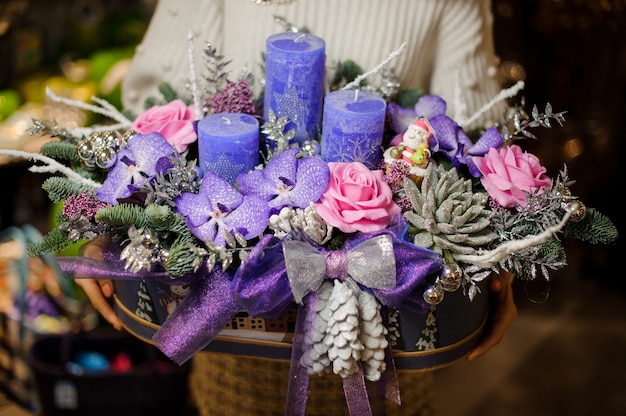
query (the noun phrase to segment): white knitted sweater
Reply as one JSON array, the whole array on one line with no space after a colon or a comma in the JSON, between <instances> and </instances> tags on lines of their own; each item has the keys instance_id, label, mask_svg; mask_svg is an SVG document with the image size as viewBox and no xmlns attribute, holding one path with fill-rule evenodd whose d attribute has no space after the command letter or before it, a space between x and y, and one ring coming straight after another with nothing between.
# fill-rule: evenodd
<instances>
[{"instance_id":1,"label":"white knitted sweater","mask_svg":"<svg viewBox=\"0 0 626 416\"><path fill-rule=\"evenodd\" d=\"M126 108L140 113L145 97L156 95L156 86L163 81L169 81L177 91L183 91L183 80L189 77L188 34L191 29L196 42L196 61L201 62L201 51L207 41L232 62L228 67L236 79L238 71L253 71L258 79L263 77L261 67L266 37L285 29L274 20L277 15L300 29L304 27L326 40L327 65L348 59L353 60L366 70L373 68L406 42L408 49L391 63L403 87L420 87L429 93L442 96L448 103L448 115L456 118L471 115L496 95L500 89L496 78L498 62L493 45L491 4L489 0L297 0L287 5L258 5L252 0L160 0L143 41L138 47L129 72L123 83L123 101ZM495 110L480 119L481 123L501 118L500 110ZM466 108L454 108L455 103L463 103Z\"/></svg>"}]
</instances>

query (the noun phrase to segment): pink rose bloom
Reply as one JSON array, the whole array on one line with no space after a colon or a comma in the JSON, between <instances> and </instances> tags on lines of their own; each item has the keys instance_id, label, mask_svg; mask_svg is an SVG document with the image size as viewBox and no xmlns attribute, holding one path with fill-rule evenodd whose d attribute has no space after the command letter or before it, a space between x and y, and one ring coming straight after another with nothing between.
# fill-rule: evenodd
<instances>
[{"instance_id":1,"label":"pink rose bloom","mask_svg":"<svg viewBox=\"0 0 626 416\"><path fill-rule=\"evenodd\" d=\"M189 144L194 142L197 138L193 123L195 117L194 106L186 106L182 100L175 100L163 106L153 106L137 117L133 124L133 129L142 134L148 134L154 132L160 133L170 144L174 145L179 152L185 151Z\"/></svg>"},{"instance_id":2,"label":"pink rose bloom","mask_svg":"<svg viewBox=\"0 0 626 416\"><path fill-rule=\"evenodd\" d=\"M499 150L492 148L482 157L474 157L473 160L482 174L481 182L492 199L504 207L509 208L516 206L527 207L527 194L537 189L541 190L551 186L551 179L545 175L546 168L541 165L539 160L535 155L525 152L517 145L504 146Z\"/></svg>"},{"instance_id":3,"label":"pink rose bloom","mask_svg":"<svg viewBox=\"0 0 626 416\"><path fill-rule=\"evenodd\" d=\"M329 224L347 233L358 232L373 232L381 230L387 227L395 215L400 212L400 207L392 200L393 192L384 179L383 170L370 171L365 165L359 162L329 162L330 178L327 188L315 205L318 214Z\"/></svg>"}]
</instances>

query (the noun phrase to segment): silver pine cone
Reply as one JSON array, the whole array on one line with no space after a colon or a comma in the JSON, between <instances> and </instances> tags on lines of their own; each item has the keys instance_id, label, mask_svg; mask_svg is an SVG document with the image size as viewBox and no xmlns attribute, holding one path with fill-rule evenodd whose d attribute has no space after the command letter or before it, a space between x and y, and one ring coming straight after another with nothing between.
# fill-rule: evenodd
<instances>
[{"instance_id":1,"label":"silver pine cone","mask_svg":"<svg viewBox=\"0 0 626 416\"><path fill-rule=\"evenodd\" d=\"M309 354L304 354L301 358L301 364L308 368L308 373L311 374L323 375L331 371L330 360L328 356L328 352L329 346L324 342L328 325L328 321L331 315L329 299L333 290L333 285L331 281L325 280L317 292L315 320L312 331L306 333L304 343L309 347Z\"/></svg>"},{"instance_id":2,"label":"silver pine cone","mask_svg":"<svg viewBox=\"0 0 626 416\"><path fill-rule=\"evenodd\" d=\"M368 381L378 381L386 368L385 355L385 351L389 344L386 337L388 332L383 323L382 317L380 312L381 308L380 304L373 295L365 291L361 291L359 296L360 330L359 338L364 347L365 347L360 357L363 362L365 376Z\"/></svg>"},{"instance_id":3,"label":"silver pine cone","mask_svg":"<svg viewBox=\"0 0 626 416\"><path fill-rule=\"evenodd\" d=\"M329 348L328 352L328 356L332 362L333 372L339 375L343 378L355 373L360 369L358 363L361 358L361 353L364 348L359 338L359 317L358 300L354 290L345 283L338 280L334 280L334 287L329 302L331 314L328 324L326 336L324 341Z\"/></svg>"},{"instance_id":4,"label":"silver pine cone","mask_svg":"<svg viewBox=\"0 0 626 416\"><path fill-rule=\"evenodd\" d=\"M406 211L405 217L417 231L414 237L414 244L433 250L440 253L447 250L453 254L475 254L478 248L487 244L496 239L497 235L489 228L492 212L484 208L488 199L486 193L473 191L471 179L462 179L455 168L445 169L441 166L434 168L432 163L428 168L428 172L423 179L420 188L409 179L405 179L404 186L405 191L413 207L413 211Z\"/></svg>"}]
</instances>

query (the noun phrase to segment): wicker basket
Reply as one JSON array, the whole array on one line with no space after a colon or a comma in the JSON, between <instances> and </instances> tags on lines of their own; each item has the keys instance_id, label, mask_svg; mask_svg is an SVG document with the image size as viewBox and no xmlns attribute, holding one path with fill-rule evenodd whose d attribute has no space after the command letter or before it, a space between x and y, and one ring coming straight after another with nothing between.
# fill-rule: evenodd
<instances>
[{"instance_id":1,"label":"wicker basket","mask_svg":"<svg viewBox=\"0 0 626 416\"><path fill-rule=\"evenodd\" d=\"M223 353L201 352L193 358L193 368L190 380L192 395L201 416L228 416L232 415L247 416L283 415L288 382L289 362L231 355ZM373 414L430 416L434 414L432 385L434 373L430 372L399 371L398 376L402 401L402 407L379 397L374 390L369 393ZM310 376L306 414L324 416L349 415L343 391L340 377L333 375L327 375L322 377Z\"/></svg>"}]
</instances>

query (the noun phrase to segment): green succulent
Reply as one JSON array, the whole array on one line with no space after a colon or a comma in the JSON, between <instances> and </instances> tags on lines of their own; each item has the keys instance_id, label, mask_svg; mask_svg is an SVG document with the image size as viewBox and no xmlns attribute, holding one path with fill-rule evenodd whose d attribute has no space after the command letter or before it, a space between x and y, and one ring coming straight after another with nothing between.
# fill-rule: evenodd
<instances>
[{"instance_id":1,"label":"green succulent","mask_svg":"<svg viewBox=\"0 0 626 416\"><path fill-rule=\"evenodd\" d=\"M404 182L404 189L414 211L407 211L404 215L411 225L410 229L414 244L427 248L440 253L447 251L453 254L475 254L478 248L484 246L497 239L497 235L490 228L491 211L485 208L488 198L486 193L473 191L471 179L462 179L455 168L451 168L447 170L442 166L436 167L431 163L419 187L411 180L407 178Z\"/></svg>"}]
</instances>

